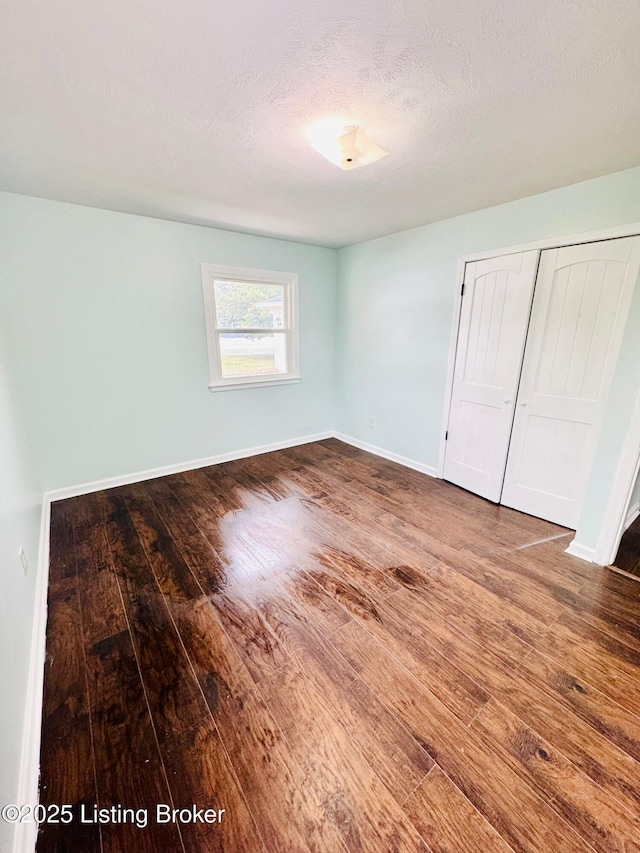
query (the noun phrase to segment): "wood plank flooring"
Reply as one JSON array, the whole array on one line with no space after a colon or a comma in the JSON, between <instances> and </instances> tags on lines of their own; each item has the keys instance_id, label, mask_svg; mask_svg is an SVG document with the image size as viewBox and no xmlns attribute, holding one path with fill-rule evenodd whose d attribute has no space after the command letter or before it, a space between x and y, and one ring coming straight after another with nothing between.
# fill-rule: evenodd
<instances>
[{"instance_id":1,"label":"wood plank flooring","mask_svg":"<svg viewBox=\"0 0 640 853\"><path fill-rule=\"evenodd\" d=\"M588 565L563 553L572 534L549 523L489 503L462 490L329 439L309 445L59 502L52 506L51 558L41 762L41 803L73 804L73 822L41 825L37 853L345 853L640 853L640 584L631 578ZM179 809L215 809L216 822L156 822L156 803ZM81 822L97 808L134 809L124 822Z\"/></svg>"}]
</instances>

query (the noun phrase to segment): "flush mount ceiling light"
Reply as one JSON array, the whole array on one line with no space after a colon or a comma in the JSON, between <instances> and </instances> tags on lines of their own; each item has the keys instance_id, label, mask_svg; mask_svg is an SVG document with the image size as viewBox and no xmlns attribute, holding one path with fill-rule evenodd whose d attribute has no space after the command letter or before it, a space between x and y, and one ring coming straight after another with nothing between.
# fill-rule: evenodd
<instances>
[{"instance_id":1,"label":"flush mount ceiling light","mask_svg":"<svg viewBox=\"0 0 640 853\"><path fill-rule=\"evenodd\" d=\"M348 170L373 163L384 157L389 153L370 140L359 126L349 125L333 122L326 122L317 126L310 131L311 144L314 149L328 160L344 170Z\"/></svg>"}]
</instances>

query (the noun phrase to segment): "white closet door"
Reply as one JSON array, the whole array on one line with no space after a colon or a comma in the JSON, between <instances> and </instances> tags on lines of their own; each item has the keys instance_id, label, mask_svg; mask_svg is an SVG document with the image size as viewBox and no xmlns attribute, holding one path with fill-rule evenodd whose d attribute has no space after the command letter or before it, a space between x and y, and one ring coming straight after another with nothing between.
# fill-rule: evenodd
<instances>
[{"instance_id":1,"label":"white closet door","mask_svg":"<svg viewBox=\"0 0 640 853\"><path fill-rule=\"evenodd\" d=\"M466 266L444 469L444 478L493 501L499 501L505 470L519 377L528 325L538 257L537 250L480 261Z\"/></svg>"},{"instance_id":2,"label":"white closet door","mask_svg":"<svg viewBox=\"0 0 640 853\"><path fill-rule=\"evenodd\" d=\"M541 255L502 499L503 504L547 520L575 529L595 452L598 434L640 264L640 238L633 237L543 251Z\"/></svg>"}]
</instances>

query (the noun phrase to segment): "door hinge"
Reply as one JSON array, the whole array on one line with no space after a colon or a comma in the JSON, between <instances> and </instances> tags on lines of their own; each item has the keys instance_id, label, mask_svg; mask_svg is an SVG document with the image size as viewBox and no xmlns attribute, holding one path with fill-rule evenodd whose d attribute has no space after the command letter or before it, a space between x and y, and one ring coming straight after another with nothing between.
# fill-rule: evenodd
<instances>
[{"instance_id":1,"label":"door hinge","mask_svg":"<svg viewBox=\"0 0 640 853\"><path fill-rule=\"evenodd\" d=\"M448 439L448 429L445 433L445 441L449 440Z\"/></svg>"},{"instance_id":2,"label":"door hinge","mask_svg":"<svg viewBox=\"0 0 640 853\"><path fill-rule=\"evenodd\" d=\"M465 295L464 294L465 285L463 281L461 289L461 296Z\"/></svg>"}]
</instances>

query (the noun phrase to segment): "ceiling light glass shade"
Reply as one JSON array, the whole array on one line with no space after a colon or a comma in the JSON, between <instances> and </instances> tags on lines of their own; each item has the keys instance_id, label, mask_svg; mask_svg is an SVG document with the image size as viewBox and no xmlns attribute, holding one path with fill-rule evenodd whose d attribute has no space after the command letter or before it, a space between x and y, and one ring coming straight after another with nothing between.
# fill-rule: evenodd
<instances>
[{"instance_id":1,"label":"ceiling light glass shade","mask_svg":"<svg viewBox=\"0 0 640 853\"><path fill-rule=\"evenodd\" d=\"M341 132L328 135L318 134L312 138L312 147L328 160L344 170L348 170L373 163L385 156L389 153L371 141L359 126L342 127Z\"/></svg>"}]
</instances>

